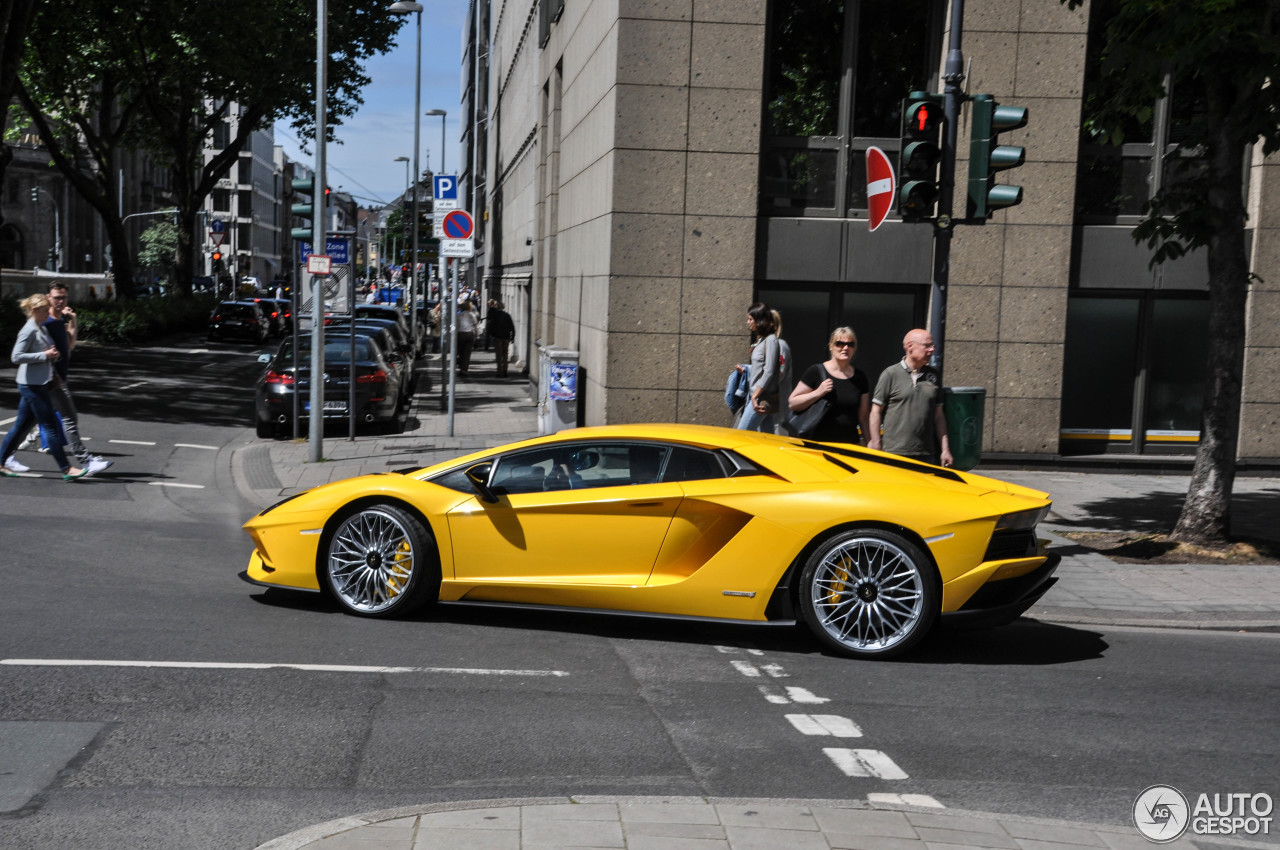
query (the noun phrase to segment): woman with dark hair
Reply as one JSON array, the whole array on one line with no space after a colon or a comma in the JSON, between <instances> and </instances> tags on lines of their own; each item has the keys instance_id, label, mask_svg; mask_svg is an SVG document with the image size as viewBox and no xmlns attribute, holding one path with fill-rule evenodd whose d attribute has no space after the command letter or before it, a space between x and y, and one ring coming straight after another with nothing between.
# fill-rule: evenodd
<instances>
[{"instance_id":1,"label":"woman with dark hair","mask_svg":"<svg viewBox=\"0 0 1280 850\"><path fill-rule=\"evenodd\" d=\"M779 346L774 315L767 305L757 302L748 309L747 326L754 339L750 351L750 381L747 404L743 407L735 426L739 429L774 433L774 414L779 410Z\"/></svg>"},{"instance_id":2,"label":"woman with dark hair","mask_svg":"<svg viewBox=\"0 0 1280 850\"><path fill-rule=\"evenodd\" d=\"M63 449L65 440L52 405L50 390L57 378L53 364L59 356L58 349L43 326L50 313L50 301L45 294L35 294L23 300L20 305L29 318L19 331L10 359L18 366L16 378L20 397L17 415L0 446L0 473L10 478L28 470L13 457L16 445L28 431L33 419L42 427L49 444L49 453L61 469L65 481L71 481L101 471L107 464L91 460L84 468L72 467Z\"/></svg>"}]
</instances>

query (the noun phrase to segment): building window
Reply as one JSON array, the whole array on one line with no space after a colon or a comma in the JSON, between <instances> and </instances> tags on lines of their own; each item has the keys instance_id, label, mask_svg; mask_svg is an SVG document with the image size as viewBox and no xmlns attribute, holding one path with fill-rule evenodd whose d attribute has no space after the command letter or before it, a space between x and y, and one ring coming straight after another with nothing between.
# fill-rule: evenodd
<instances>
[{"instance_id":1,"label":"building window","mask_svg":"<svg viewBox=\"0 0 1280 850\"><path fill-rule=\"evenodd\" d=\"M941 48L943 3L936 0L781 0L773 4L770 21L761 185L763 214L846 217L851 210L866 210L865 150L873 145L895 154L899 144L902 99L913 90L935 90L937 58Z\"/></svg>"},{"instance_id":2,"label":"building window","mask_svg":"<svg viewBox=\"0 0 1280 850\"><path fill-rule=\"evenodd\" d=\"M1064 358L1061 441L1063 453L1094 453L1110 451L1165 453L1182 450L1198 443L1207 357L1208 321L1207 296L1201 293L1178 295L1149 291L1139 294L1081 294L1069 299Z\"/></svg>"},{"instance_id":3,"label":"building window","mask_svg":"<svg viewBox=\"0 0 1280 850\"><path fill-rule=\"evenodd\" d=\"M1136 224L1144 214L1144 207L1153 196L1198 169L1201 161L1195 149L1180 150L1188 125L1203 113L1203 97L1193 76L1168 70L1162 81L1166 94L1141 116L1129 115L1117 132L1104 127L1100 119L1106 96L1100 74L1107 26L1120 0L1094 0L1091 5L1082 118L1077 195L1077 215L1081 224Z\"/></svg>"}]
</instances>

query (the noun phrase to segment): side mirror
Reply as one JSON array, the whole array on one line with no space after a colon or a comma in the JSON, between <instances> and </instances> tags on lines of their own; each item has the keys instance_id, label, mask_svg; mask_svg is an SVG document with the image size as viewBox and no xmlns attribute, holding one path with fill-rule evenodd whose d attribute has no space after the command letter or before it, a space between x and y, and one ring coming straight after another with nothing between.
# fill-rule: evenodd
<instances>
[{"instance_id":1,"label":"side mirror","mask_svg":"<svg viewBox=\"0 0 1280 850\"><path fill-rule=\"evenodd\" d=\"M272 355L268 353L263 353L258 356L257 362L261 364L269 364L272 359Z\"/></svg>"},{"instance_id":2,"label":"side mirror","mask_svg":"<svg viewBox=\"0 0 1280 850\"><path fill-rule=\"evenodd\" d=\"M465 470L465 475L472 485L480 499L485 502L496 503L499 499L488 484L489 477L492 470L492 462L488 461L471 466Z\"/></svg>"}]
</instances>

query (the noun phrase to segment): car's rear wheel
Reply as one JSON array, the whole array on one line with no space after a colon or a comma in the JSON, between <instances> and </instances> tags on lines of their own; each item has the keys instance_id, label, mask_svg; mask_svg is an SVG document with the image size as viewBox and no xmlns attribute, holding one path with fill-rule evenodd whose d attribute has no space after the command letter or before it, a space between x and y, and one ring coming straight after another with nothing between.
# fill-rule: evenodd
<instances>
[{"instance_id":1,"label":"car's rear wheel","mask_svg":"<svg viewBox=\"0 0 1280 850\"><path fill-rule=\"evenodd\" d=\"M840 533L823 542L806 562L801 574L799 601L803 619L819 640L838 653L859 658L886 658L905 652L925 636L937 618L940 602L939 579L930 559L915 544L896 533L875 529L856 529Z\"/></svg>"},{"instance_id":2,"label":"car's rear wheel","mask_svg":"<svg viewBox=\"0 0 1280 850\"><path fill-rule=\"evenodd\" d=\"M276 427L274 423L268 420L256 419L256 437L264 439L274 439L276 432Z\"/></svg>"},{"instance_id":3,"label":"car's rear wheel","mask_svg":"<svg viewBox=\"0 0 1280 850\"><path fill-rule=\"evenodd\" d=\"M344 609L356 615L384 618L402 616L438 598L441 576L437 547L429 530L417 517L397 506L380 503L362 506L342 517L326 537L328 544L321 547L320 579Z\"/></svg>"}]
</instances>

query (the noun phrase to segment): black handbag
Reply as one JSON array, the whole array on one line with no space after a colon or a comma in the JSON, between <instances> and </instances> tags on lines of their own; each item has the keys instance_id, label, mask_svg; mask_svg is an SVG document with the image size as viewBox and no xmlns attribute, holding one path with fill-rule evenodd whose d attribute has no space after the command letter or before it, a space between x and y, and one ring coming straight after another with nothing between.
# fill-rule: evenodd
<instances>
[{"instance_id":1,"label":"black handbag","mask_svg":"<svg viewBox=\"0 0 1280 850\"><path fill-rule=\"evenodd\" d=\"M790 413L778 428L778 432L793 437L806 437L811 436L832 406L830 401L825 397L819 399L802 411Z\"/></svg>"}]
</instances>

